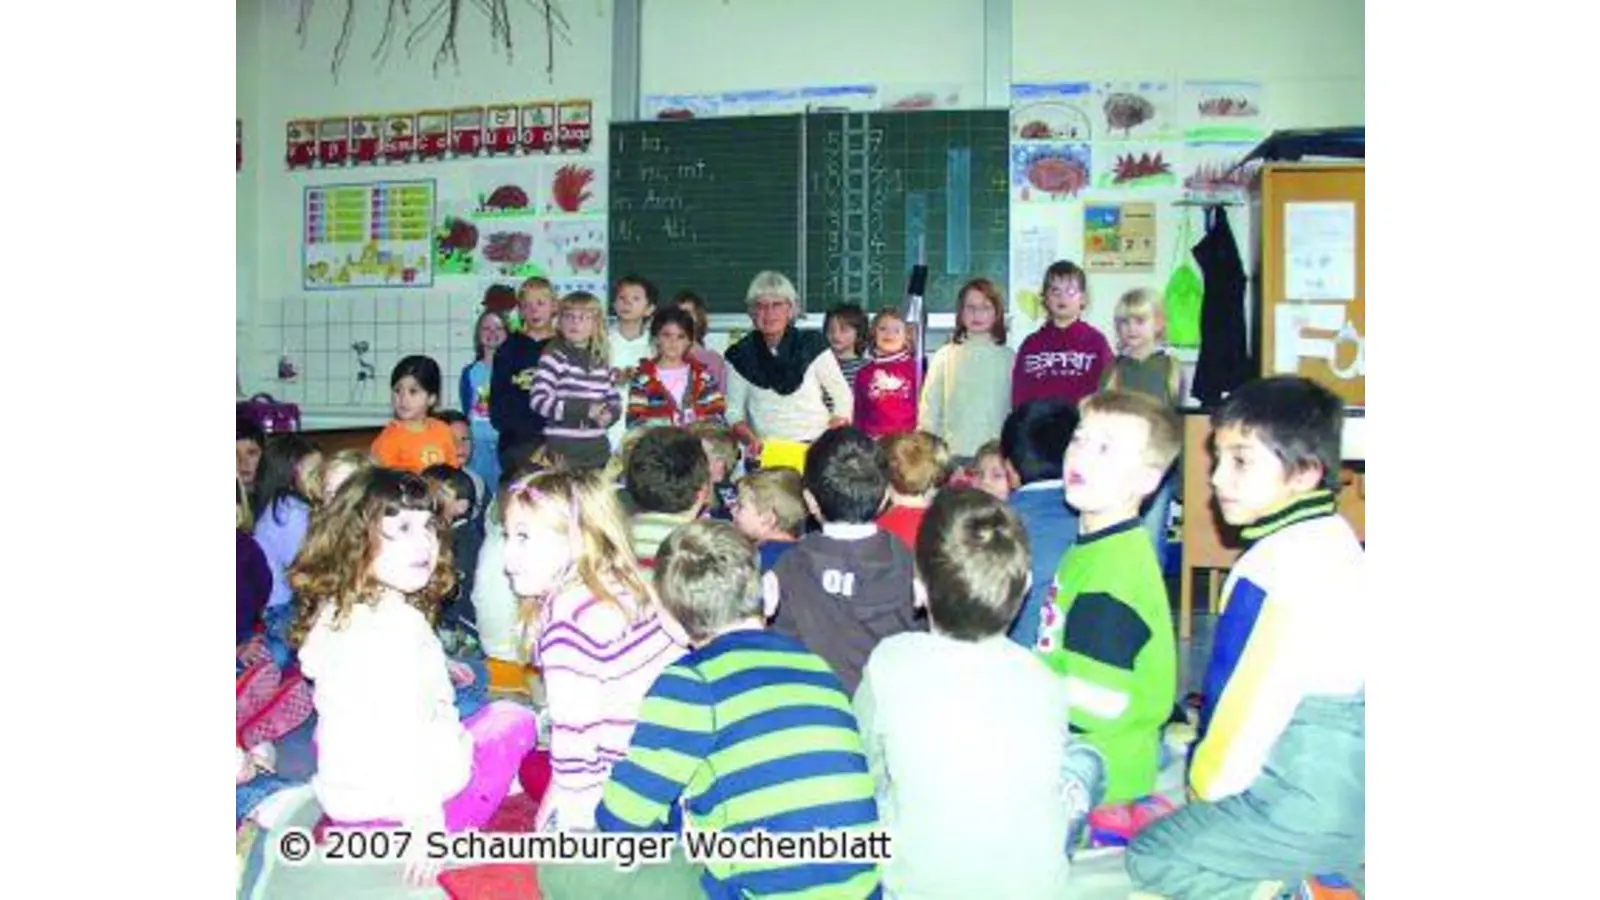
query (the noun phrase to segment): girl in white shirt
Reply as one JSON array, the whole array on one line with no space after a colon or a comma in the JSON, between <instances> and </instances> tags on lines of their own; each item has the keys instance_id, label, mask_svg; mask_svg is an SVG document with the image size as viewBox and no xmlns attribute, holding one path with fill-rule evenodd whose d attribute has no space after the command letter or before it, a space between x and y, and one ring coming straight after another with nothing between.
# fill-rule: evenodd
<instances>
[{"instance_id":1,"label":"girl in white shirt","mask_svg":"<svg viewBox=\"0 0 1600 900\"><path fill-rule=\"evenodd\" d=\"M945 440L953 458L963 464L973 459L982 445L999 437L1004 421L1011 411L1011 387L1015 353L1007 344L1005 302L998 288L986 278L976 278L966 283L958 293L957 324L951 339L932 356L922 392L918 427Z\"/></svg>"},{"instance_id":2,"label":"girl in white shirt","mask_svg":"<svg viewBox=\"0 0 1600 900\"><path fill-rule=\"evenodd\" d=\"M471 679L462 666L448 661L433 628L442 597L452 588L455 577L441 495L416 474L377 468L355 473L313 522L289 576L298 604L290 641L298 646L303 673L313 681L313 698L319 718L315 738L318 766L311 785L328 818L339 827L404 827L413 831L405 877L414 885L431 883L440 866L426 858L426 833L482 828L509 792L521 761L535 743L536 723L531 710L506 702L493 702L463 722L455 713L453 684Z\"/></svg>"}]
</instances>

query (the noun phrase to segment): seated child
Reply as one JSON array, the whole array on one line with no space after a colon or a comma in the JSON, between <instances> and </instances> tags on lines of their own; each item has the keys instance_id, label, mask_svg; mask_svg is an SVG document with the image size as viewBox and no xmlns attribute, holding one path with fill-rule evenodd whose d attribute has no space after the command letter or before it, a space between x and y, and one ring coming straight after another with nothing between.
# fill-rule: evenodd
<instances>
[{"instance_id":1,"label":"seated child","mask_svg":"<svg viewBox=\"0 0 1600 900\"><path fill-rule=\"evenodd\" d=\"M475 630L476 617L473 605L473 591L478 559L484 539L483 524L472 516L477 503L474 484L467 470L437 464L423 471L423 477L435 485L444 495L446 514L451 526L451 543L457 578L457 588L444 607L441 624Z\"/></svg>"},{"instance_id":2,"label":"seated child","mask_svg":"<svg viewBox=\"0 0 1600 900\"><path fill-rule=\"evenodd\" d=\"M1079 418L1076 408L1059 401L1038 400L1019 405L1005 420L1000 440L1002 456L1012 490L1007 503L1022 521L1029 540L1032 571L1031 585L1021 610L1007 633L1010 639L1031 650L1037 640L1039 617L1062 557L1075 539L1079 526L1077 513L1065 503L1062 480L1062 460Z\"/></svg>"},{"instance_id":3,"label":"seated child","mask_svg":"<svg viewBox=\"0 0 1600 900\"><path fill-rule=\"evenodd\" d=\"M917 431L891 435L881 440L880 447L887 463L889 484L889 507L878 518L877 523L880 528L896 536L910 549L915 551L917 532L923 517L934 496L945 483L948 475L948 455L943 441L926 432Z\"/></svg>"},{"instance_id":4,"label":"seated child","mask_svg":"<svg viewBox=\"0 0 1600 900\"><path fill-rule=\"evenodd\" d=\"M1107 769L1106 803L1120 807L1152 794L1160 766L1163 730L1172 713L1177 689L1175 638L1168 595L1154 549L1141 525L1139 505L1158 485L1181 443L1181 425L1173 409L1145 395L1114 391L1092 395L1082 404L1082 418L1069 444L1064 463L1065 500L1080 512L1079 534L1056 573L1053 593L1041 611L1036 651L1052 670L1065 677L1071 727L1104 755ZM1161 811L1142 804L1122 809L1130 815L1147 816ZM1118 836L1135 831L1144 823L1137 821L1117 828Z\"/></svg>"},{"instance_id":5,"label":"seated child","mask_svg":"<svg viewBox=\"0 0 1600 900\"><path fill-rule=\"evenodd\" d=\"M653 567L657 548L674 529L698 517L708 498L710 489L709 463L700 441L682 427L666 426L648 429L634 442L627 455L626 484L632 504L629 524L633 551L641 566L647 569Z\"/></svg>"},{"instance_id":6,"label":"seated child","mask_svg":"<svg viewBox=\"0 0 1600 900\"><path fill-rule=\"evenodd\" d=\"M346 448L337 452L326 459L322 467L321 495L325 502L330 501L345 482L357 472L372 468L374 464L370 452Z\"/></svg>"},{"instance_id":7,"label":"seated child","mask_svg":"<svg viewBox=\"0 0 1600 900\"><path fill-rule=\"evenodd\" d=\"M765 609L774 631L796 639L829 662L849 693L854 692L871 651L883 638L905 631L926 629L926 620L915 607L912 586L914 561L905 544L873 523L885 500L887 477L873 440L851 425L826 431L806 451L803 498L809 511L822 523L821 532L806 535L762 577Z\"/></svg>"},{"instance_id":8,"label":"seated child","mask_svg":"<svg viewBox=\"0 0 1600 900\"><path fill-rule=\"evenodd\" d=\"M253 524L247 494L242 482L236 478L236 647L243 645L257 633L272 587L272 572L264 554L250 534Z\"/></svg>"},{"instance_id":9,"label":"seated child","mask_svg":"<svg viewBox=\"0 0 1600 900\"><path fill-rule=\"evenodd\" d=\"M734 485L735 475L741 460L740 445L730 429L723 425L711 422L697 422L690 426L690 431L701 439L709 461L712 491L707 510L709 517L730 522L732 516L731 507L737 495Z\"/></svg>"},{"instance_id":10,"label":"seated child","mask_svg":"<svg viewBox=\"0 0 1600 900\"><path fill-rule=\"evenodd\" d=\"M505 541L503 498L505 488L537 470L530 464L523 463L503 470L498 492L491 499L485 515L484 539L480 547L473 582L473 603L477 639L485 655L503 671L520 670L526 661L520 633L519 603L505 569Z\"/></svg>"},{"instance_id":11,"label":"seated child","mask_svg":"<svg viewBox=\"0 0 1600 900\"><path fill-rule=\"evenodd\" d=\"M739 531L757 543L761 572L768 572L781 556L794 546L805 526L806 514L801 475L791 468L761 470L744 476L737 484L737 498L733 508L733 523Z\"/></svg>"},{"instance_id":12,"label":"seated child","mask_svg":"<svg viewBox=\"0 0 1600 900\"><path fill-rule=\"evenodd\" d=\"M303 672L312 681L317 714L315 796L336 826L404 827L416 833L482 828L507 794L522 759L535 743L535 721L532 711L508 702L493 702L463 722L455 708L452 682L464 676L459 667L449 663L429 621L454 581L454 568L445 534L448 528L437 493L415 474L377 468L355 474L311 524L304 549L289 572L298 600L291 641L298 645ZM413 841L405 870L411 885L431 883L440 863L426 858L426 841Z\"/></svg>"},{"instance_id":13,"label":"seated child","mask_svg":"<svg viewBox=\"0 0 1600 900\"><path fill-rule=\"evenodd\" d=\"M1335 493L1341 455L1342 402L1332 393L1304 377L1284 376L1252 381L1235 390L1213 415L1216 467L1211 479L1224 520L1240 528L1247 548L1228 577L1206 674L1198 740L1189 765L1190 804L1145 829L1128 849L1128 870L1136 887L1171 897L1269 896L1271 891L1299 891L1298 896L1356 896L1332 889L1342 877L1360 882L1365 846L1365 679L1369 628L1363 550L1348 522L1337 513Z\"/></svg>"},{"instance_id":14,"label":"seated child","mask_svg":"<svg viewBox=\"0 0 1600 900\"><path fill-rule=\"evenodd\" d=\"M677 530L661 547L654 579L665 610L685 631L694 649L660 673L646 695L628 754L613 770L594 820L606 832L671 831L682 821L683 829L796 833L838 829L869 830L879 821L871 780L849 699L826 662L789 637L764 631L754 546L725 522L699 521ZM539 866L540 887L547 900L628 896L659 898L811 896L845 899L881 896L878 866L870 862L712 862L699 866L680 861L622 871L611 864Z\"/></svg>"},{"instance_id":15,"label":"seated child","mask_svg":"<svg viewBox=\"0 0 1600 900\"><path fill-rule=\"evenodd\" d=\"M625 755L643 696L658 674L684 652L680 637L669 628L633 554L614 488L596 469L543 472L509 486L505 496L505 569L524 608L524 631L530 647L529 661L540 668L550 726L551 777L535 821L539 831L592 828L602 788L613 764Z\"/></svg>"},{"instance_id":16,"label":"seated child","mask_svg":"<svg viewBox=\"0 0 1600 900\"><path fill-rule=\"evenodd\" d=\"M998 439L987 442L978 448L973 464L973 485L1003 502L1009 499L1011 492L1010 480L1006 468L1001 443Z\"/></svg>"},{"instance_id":17,"label":"seated child","mask_svg":"<svg viewBox=\"0 0 1600 900\"><path fill-rule=\"evenodd\" d=\"M272 590L263 616L269 644L280 667L288 665L289 651L286 643L290 617L292 592L287 571L304 544L313 508L320 500L322 454L319 449L300 433L278 433L269 438L257 475L254 539L261 549L272 572Z\"/></svg>"},{"instance_id":18,"label":"seated child","mask_svg":"<svg viewBox=\"0 0 1600 900\"><path fill-rule=\"evenodd\" d=\"M456 467L464 462L456 457L455 440L447 425L432 416L440 396L441 374L437 362L425 355L411 355L401 359L391 372L391 406L394 417L371 444L371 452L375 462L383 467L417 473L431 465L442 462Z\"/></svg>"},{"instance_id":19,"label":"seated child","mask_svg":"<svg viewBox=\"0 0 1600 900\"><path fill-rule=\"evenodd\" d=\"M488 502L488 487L482 476L468 464L475 451L475 441L467 416L457 410L446 409L435 412L435 418L446 424L451 433L459 462L458 466L472 482L474 500L468 516L474 520L480 520ZM493 465L498 468L498 456L493 458Z\"/></svg>"},{"instance_id":20,"label":"seated child","mask_svg":"<svg viewBox=\"0 0 1600 900\"><path fill-rule=\"evenodd\" d=\"M894 857L884 865L885 896L928 898L1067 897L1068 849L1103 787L1103 762L1092 746L1077 742L1060 720L1069 703L1064 683L1003 634L1020 606L1029 580L1028 545L1020 522L1000 501L972 488L941 491L924 518L916 553L919 584L925 587L930 633L903 633L884 639L872 653L853 703L876 784L884 827L895 836Z\"/></svg>"}]
</instances>

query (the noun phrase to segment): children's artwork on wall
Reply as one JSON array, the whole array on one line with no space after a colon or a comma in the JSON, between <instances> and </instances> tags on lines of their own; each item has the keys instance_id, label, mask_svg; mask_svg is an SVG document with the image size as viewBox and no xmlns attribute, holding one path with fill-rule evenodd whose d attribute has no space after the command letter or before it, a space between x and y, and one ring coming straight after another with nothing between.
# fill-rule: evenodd
<instances>
[{"instance_id":1,"label":"children's artwork on wall","mask_svg":"<svg viewBox=\"0 0 1600 900\"><path fill-rule=\"evenodd\" d=\"M1016 83L1011 88L1012 140L1087 141L1092 140L1095 103L1094 86L1089 82Z\"/></svg>"},{"instance_id":2,"label":"children's artwork on wall","mask_svg":"<svg viewBox=\"0 0 1600 900\"><path fill-rule=\"evenodd\" d=\"M606 211L607 179L602 164L594 159L552 162L541 165L539 182L541 203L539 211L546 215L564 215L602 213Z\"/></svg>"},{"instance_id":3,"label":"children's artwork on wall","mask_svg":"<svg viewBox=\"0 0 1600 900\"><path fill-rule=\"evenodd\" d=\"M1161 140L1176 137L1173 111L1174 95L1172 84L1166 81L1124 81L1120 82L1102 82L1097 86L1096 97L1099 110L1096 139L1102 141Z\"/></svg>"},{"instance_id":4,"label":"children's artwork on wall","mask_svg":"<svg viewBox=\"0 0 1600 900\"><path fill-rule=\"evenodd\" d=\"M432 225L435 213L435 181L429 180L315 186L305 188L303 206L302 281L306 291L371 287L428 287L433 285Z\"/></svg>"},{"instance_id":5,"label":"children's artwork on wall","mask_svg":"<svg viewBox=\"0 0 1600 900\"><path fill-rule=\"evenodd\" d=\"M1093 157L1095 164L1093 184L1096 189L1111 190L1140 190L1173 189L1178 186L1178 152L1180 145L1163 142L1127 142L1107 144L1096 147Z\"/></svg>"},{"instance_id":6,"label":"children's artwork on wall","mask_svg":"<svg viewBox=\"0 0 1600 900\"><path fill-rule=\"evenodd\" d=\"M1181 115L1186 141L1244 141L1259 140L1265 134L1263 106L1263 86L1259 82L1207 80L1184 81L1181 92Z\"/></svg>"},{"instance_id":7,"label":"children's artwork on wall","mask_svg":"<svg viewBox=\"0 0 1600 900\"><path fill-rule=\"evenodd\" d=\"M1089 184L1091 153L1089 144L1078 142L1041 142L1011 145L1011 194L1013 202L1033 203L1071 201Z\"/></svg>"},{"instance_id":8,"label":"children's artwork on wall","mask_svg":"<svg viewBox=\"0 0 1600 900\"><path fill-rule=\"evenodd\" d=\"M481 264L477 253L481 233L467 210L459 204L453 204L443 216L439 225L435 230L433 240L434 270L440 275L468 275L478 272Z\"/></svg>"},{"instance_id":9,"label":"children's artwork on wall","mask_svg":"<svg viewBox=\"0 0 1600 900\"><path fill-rule=\"evenodd\" d=\"M711 118L720 115L721 101L721 94L696 94L690 95L680 94L646 95L641 104L641 118L665 120Z\"/></svg>"},{"instance_id":10,"label":"children's artwork on wall","mask_svg":"<svg viewBox=\"0 0 1600 900\"><path fill-rule=\"evenodd\" d=\"M1153 272L1157 241L1155 203L1142 202L1125 204L1086 204L1084 208L1084 270L1091 272L1142 273Z\"/></svg>"},{"instance_id":11,"label":"children's artwork on wall","mask_svg":"<svg viewBox=\"0 0 1600 900\"><path fill-rule=\"evenodd\" d=\"M928 85L887 85L879 88L880 109L887 111L910 111L940 109L957 109L962 107L962 88L958 83Z\"/></svg>"},{"instance_id":12,"label":"children's artwork on wall","mask_svg":"<svg viewBox=\"0 0 1600 900\"><path fill-rule=\"evenodd\" d=\"M1185 146L1182 188L1189 199L1225 202L1244 200L1259 171L1259 163L1233 168L1254 148L1254 142L1191 142Z\"/></svg>"},{"instance_id":13,"label":"children's artwork on wall","mask_svg":"<svg viewBox=\"0 0 1600 900\"><path fill-rule=\"evenodd\" d=\"M472 215L475 220L527 217L534 215L537 211L538 186L541 179L540 170L535 165L487 165L474 167L472 181L474 197Z\"/></svg>"},{"instance_id":14,"label":"children's artwork on wall","mask_svg":"<svg viewBox=\"0 0 1600 900\"><path fill-rule=\"evenodd\" d=\"M1059 228L1047 225L1033 225L1020 228L1013 234L1011 277L1013 285L1013 313L1023 318L1029 327L1043 320L1044 313L1038 288L1049 265L1060 257L1059 245L1061 238Z\"/></svg>"},{"instance_id":15,"label":"children's artwork on wall","mask_svg":"<svg viewBox=\"0 0 1600 900\"><path fill-rule=\"evenodd\" d=\"M518 279L535 276L547 276L545 269L534 257L535 238L531 224L496 223L483 231L479 251L484 267L495 274Z\"/></svg>"},{"instance_id":16,"label":"children's artwork on wall","mask_svg":"<svg viewBox=\"0 0 1600 900\"><path fill-rule=\"evenodd\" d=\"M552 277L604 279L606 270L608 230L607 222L600 218L584 220L548 221L541 223L541 244L545 267Z\"/></svg>"}]
</instances>

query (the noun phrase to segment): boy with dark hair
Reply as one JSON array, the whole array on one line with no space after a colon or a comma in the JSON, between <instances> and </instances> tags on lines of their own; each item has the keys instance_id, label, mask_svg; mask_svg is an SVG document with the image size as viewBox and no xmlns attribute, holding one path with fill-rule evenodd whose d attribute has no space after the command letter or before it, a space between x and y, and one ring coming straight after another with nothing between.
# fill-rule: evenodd
<instances>
[{"instance_id":1,"label":"boy with dark hair","mask_svg":"<svg viewBox=\"0 0 1600 900\"><path fill-rule=\"evenodd\" d=\"M1175 636L1165 582L1138 511L1144 498L1154 492L1181 445L1181 425L1173 409L1148 395L1109 390L1086 399L1065 459L1065 499L1080 515L1079 536L1060 563L1051 596L1042 608L1036 653L1066 681L1070 726L1104 755L1107 767L1106 812L1097 811L1096 830L1103 818L1110 833L1098 836L1109 843L1124 839L1166 808L1157 801L1136 804L1153 792L1160 767L1163 730L1173 711L1177 688Z\"/></svg>"},{"instance_id":2,"label":"boy with dark hair","mask_svg":"<svg viewBox=\"0 0 1600 900\"><path fill-rule=\"evenodd\" d=\"M899 539L879 529L874 522L885 501L887 481L883 460L872 439L851 425L826 431L806 451L803 498L809 511L821 524L821 532L806 535L763 576L763 595L775 631L797 639L829 662L849 692L854 693L869 655L881 639L905 631L927 629L925 617L917 615L912 586L915 560Z\"/></svg>"},{"instance_id":3,"label":"boy with dark hair","mask_svg":"<svg viewBox=\"0 0 1600 900\"><path fill-rule=\"evenodd\" d=\"M674 532L661 547L654 579L664 610L688 637L692 650L664 670L644 696L627 756L613 767L594 818L604 833L683 830L791 834L847 829L863 833L878 826L871 778L848 697L826 662L791 638L764 630L754 546L728 524L709 520L692 523ZM809 896L857 900L881 896L879 867L869 860L715 860L697 864L679 859L622 871L612 863L538 866L541 892L549 900L720 898Z\"/></svg>"},{"instance_id":4,"label":"boy with dark hair","mask_svg":"<svg viewBox=\"0 0 1600 900\"><path fill-rule=\"evenodd\" d=\"M453 409L445 409L434 412L433 417L446 424L452 435L458 460L462 463L461 472L472 482L474 501L470 513L472 518L481 522L482 517L488 503L489 489L481 476L466 465L473 451L473 439L468 418L463 412Z\"/></svg>"},{"instance_id":5,"label":"boy with dark hair","mask_svg":"<svg viewBox=\"0 0 1600 900\"><path fill-rule=\"evenodd\" d=\"M1301 376L1278 376L1244 384L1212 415L1216 465L1211 479L1224 520L1240 529L1247 548L1229 575L1204 683L1199 735L1188 769L1191 804L1148 827L1129 847L1128 871L1139 888L1172 897L1257 897L1298 890L1306 897L1358 896L1344 879L1360 881L1364 862L1366 593L1363 550L1348 522L1338 514L1333 489L1339 472L1343 404L1332 392Z\"/></svg>"},{"instance_id":6,"label":"boy with dark hair","mask_svg":"<svg viewBox=\"0 0 1600 900\"><path fill-rule=\"evenodd\" d=\"M1080 418L1076 408L1059 401L1039 400L1019 405L1005 420L1000 439L1001 452L1012 487L1007 503L1023 523L1031 548L1031 584L1021 608L1006 634L1011 640L1031 651L1037 639L1039 615L1054 581L1055 570L1078 533L1078 514L1063 500L1062 463L1068 445Z\"/></svg>"},{"instance_id":7,"label":"boy with dark hair","mask_svg":"<svg viewBox=\"0 0 1600 900\"><path fill-rule=\"evenodd\" d=\"M451 523L451 539L457 573L457 588L454 598L447 601L442 619L447 623L456 624L475 630L476 618L472 595L479 556L485 536L483 521L474 514L478 501L475 483L466 470L444 464L438 464L425 469L421 474L425 479L439 486L447 499L446 507Z\"/></svg>"},{"instance_id":8,"label":"boy with dark hair","mask_svg":"<svg viewBox=\"0 0 1600 900\"><path fill-rule=\"evenodd\" d=\"M551 327L555 317L556 295L552 282L536 275L524 281L519 290L518 308L522 329L510 334L494 354L489 397L491 423L498 433L498 448L502 471L527 462L544 441L545 418L531 408L530 393L545 344L555 335Z\"/></svg>"},{"instance_id":9,"label":"boy with dark hair","mask_svg":"<svg viewBox=\"0 0 1600 900\"><path fill-rule=\"evenodd\" d=\"M651 568L660 545L673 530L697 518L705 505L710 492L709 462L699 439L681 427L649 428L634 442L628 454L625 472L626 487L631 499L630 528L634 553L644 567Z\"/></svg>"},{"instance_id":10,"label":"boy with dark hair","mask_svg":"<svg viewBox=\"0 0 1600 900\"><path fill-rule=\"evenodd\" d=\"M937 496L923 519L916 547L917 580L926 593L930 633L905 633L886 638L874 649L853 702L876 785L885 828L895 835L895 854L884 866L885 890L891 896L934 898L1065 896L1070 865L1066 851L1103 789L1103 760L1091 746L1076 742L1060 718L1069 705L1064 682L1003 635L1019 609L1029 581L1028 540L1019 519L998 499L975 489L947 489Z\"/></svg>"},{"instance_id":11,"label":"boy with dark hair","mask_svg":"<svg viewBox=\"0 0 1600 900\"><path fill-rule=\"evenodd\" d=\"M236 473L253 505L255 482L257 473L266 442L265 432L254 420L241 416L236 416Z\"/></svg>"}]
</instances>

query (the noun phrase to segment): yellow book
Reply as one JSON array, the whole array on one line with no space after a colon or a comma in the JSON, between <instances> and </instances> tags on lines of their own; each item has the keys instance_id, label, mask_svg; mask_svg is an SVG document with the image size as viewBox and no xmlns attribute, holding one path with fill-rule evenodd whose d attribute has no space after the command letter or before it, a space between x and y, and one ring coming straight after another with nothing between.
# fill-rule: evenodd
<instances>
[{"instance_id":1,"label":"yellow book","mask_svg":"<svg viewBox=\"0 0 1600 900\"><path fill-rule=\"evenodd\" d=\"M801 442L777 439L763 441L760 464L763 469L772 468L790 468L803 474L808 445Z\"/></svg>"}]
</instances>

